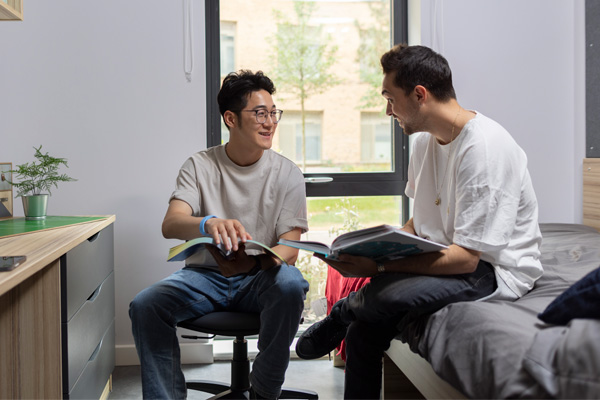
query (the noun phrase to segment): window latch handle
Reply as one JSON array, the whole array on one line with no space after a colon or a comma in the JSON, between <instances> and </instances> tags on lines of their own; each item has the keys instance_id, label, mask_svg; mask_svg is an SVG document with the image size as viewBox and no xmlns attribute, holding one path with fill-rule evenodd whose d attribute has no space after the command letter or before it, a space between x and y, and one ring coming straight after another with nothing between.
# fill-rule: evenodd
<instances>
[{"instance_id":1,"label":"window latch handle","mask_svg":"<svg viewBox=\"0 0 600 400\"><path fill-rule=\"evenodd\" d=\"M306 178L305 179L305 183L323 183L332 182L334 178L330 177L308 177Z\"/></svg>"}]
</instances>

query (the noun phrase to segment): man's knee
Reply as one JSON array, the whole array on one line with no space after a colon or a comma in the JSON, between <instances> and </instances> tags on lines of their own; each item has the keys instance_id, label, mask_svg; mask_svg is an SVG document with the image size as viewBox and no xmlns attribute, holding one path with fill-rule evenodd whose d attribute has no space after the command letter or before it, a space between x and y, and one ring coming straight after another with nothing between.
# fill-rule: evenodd
<instances>
[{"instance_id":1,"label":"man's knee","mask_svg":"<svg viewBox=\"0 0 600 400\"><path fill-rule=\"evenodd\" d=\"M271 276L268 280L263 282L269 287L262 291L262 295L273 300L274 306L287 308L292 307L298 307L303 308L307 292L309 288L309 284L303 277L299 270L292 266L286 265L282 265L265 272Z\"/></svg>"},{"instance_id":2,"label":"man's knee","mask_svg":"<svg viewBox=\"0 0 600 400\"><path fill-rule=\"evenodd\" d=\"M146 296L145 292L149 289L147 288L137 294L134 298L129 305L129 315L131 320L135 320L136 317L143 313L142 311L147 303L144 299Z\"/></svg>"},{"instance_id":3,"label":"man's knee","mask_svg":"<svg viewBox=\"0 0 600 400\"><path fill-rule=\"evenodd\" d=\"M299 270L293 266L283 265L277 273L276 285L281 292L282 296L290 296L293 298L304 298L309 289L309 285Z\"/></svg>"},{"instance_id":4,"label":"man's knee","mask_svg":"<svg viewBox=\"0 0 600 400\"><path fill-rule=\"evenodd\" d=\"M134 321L139 318L144 318L156 311L157 306L161 303L160 298L160 291L154 286L150 286L139 292L129 304L129 315L131 320Z\"/></svg>"}]
</instances>

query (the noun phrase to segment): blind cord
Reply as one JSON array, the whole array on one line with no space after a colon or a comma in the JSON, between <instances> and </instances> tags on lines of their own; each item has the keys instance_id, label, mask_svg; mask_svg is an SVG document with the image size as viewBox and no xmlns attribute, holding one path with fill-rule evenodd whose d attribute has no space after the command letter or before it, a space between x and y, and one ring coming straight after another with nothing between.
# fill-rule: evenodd
<instances>
[{"instance_id":1,"label":"blind cord","mask_svg":"<svg viewBox=\"0 0 600 400\"><path fill-rule=\"evenodd\" d=\"M192 14L192 0L183 0L184 10L184 70L185 76L188 82L192 82L193 60L193 39Z\"/></svg>"}]
</instances>

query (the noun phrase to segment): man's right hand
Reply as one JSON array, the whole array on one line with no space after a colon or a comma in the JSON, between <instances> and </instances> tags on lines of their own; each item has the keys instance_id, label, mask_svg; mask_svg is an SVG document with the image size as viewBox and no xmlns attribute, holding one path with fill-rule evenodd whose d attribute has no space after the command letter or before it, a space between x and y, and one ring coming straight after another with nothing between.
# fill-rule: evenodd
<instances>
[{"instance_id":1,"label":"man's right hand","mask_svg":"<svg viewBox=\"0 0 600 400\"><path fill-rule=\"evenodd\" d=\"M244 227L238 220L232 219L210 218L205 223L204 228L205 232L212 236L214 241L217 245L222 243L228 251L231 250L238 252L238 240L245 244L246 240L252 239L251 235L247 233Z\"/></svg>"},{"instance_id":2,"label":"man's right hand","mask_svg":"<svg viewBox=\"0 0 600 400\"><path fill-rule=\"evenodd\" d=\"M204 218L192 216L193 211L190 205L184 201L176 199L172 199L162 224L162 233L165 238L170 239L191 240L200 236L200 227L199 225ZM247 240L252 239L251 235L247 233L244 227L239 221L233 219L211 218L205 221L204 226L204 232L213 237L215 243L219 244L223 243L227 249L237 251L238 247L238 240L243 243Z\"/></svg>"}]
</instances>

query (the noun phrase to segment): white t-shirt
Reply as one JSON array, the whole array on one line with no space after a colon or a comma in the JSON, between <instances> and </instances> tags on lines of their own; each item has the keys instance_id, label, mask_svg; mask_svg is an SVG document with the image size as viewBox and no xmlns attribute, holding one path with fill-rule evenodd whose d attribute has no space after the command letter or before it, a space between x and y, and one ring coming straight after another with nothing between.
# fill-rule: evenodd
<instances>
[{"instance_id":1,"label":"white t-shirt","mask_svg":"<svg viewBox=\"0 0 600 400\"><path fill-rule=\"evenodd\" d=\"M481 259L494 265L498 289L490 298L515 299L527 293L544 271L539 260L540 255L541 235L538 224L538 208L535 194L527 167L527 158L524 152L502 126L478 112L475 117L467 123L452 144L440 145L433 135L421 133L415 138L408 171L408 182L405 193L414 200L413 221L417 235L448 245L453 243L466 248L482 252ZM434 204L439 190L441 205Z\"/></svg>"},{"instance_id":2,"label":"white t-shirt","mask_svg":"<svg viewBox=\"0 0 600 400\"><path fill-rule=\"evenodd\" d=\"M283 234L299 227L304 232L308 231L305 185L303 174L295 164L283 156L271 150L267 150L257 162L249 166L240 166L231 161L225 152L225 145L220 145L198 152L185 161L179 172L175 190L170 197L187 202L193 210L193 216L215 215L220 218L238 219L254 239L271 247L276 245L279 237ZM185 261L187 265L217 266L211 254L202 245L200 250Z\"/></svg>"}]
</instances>

